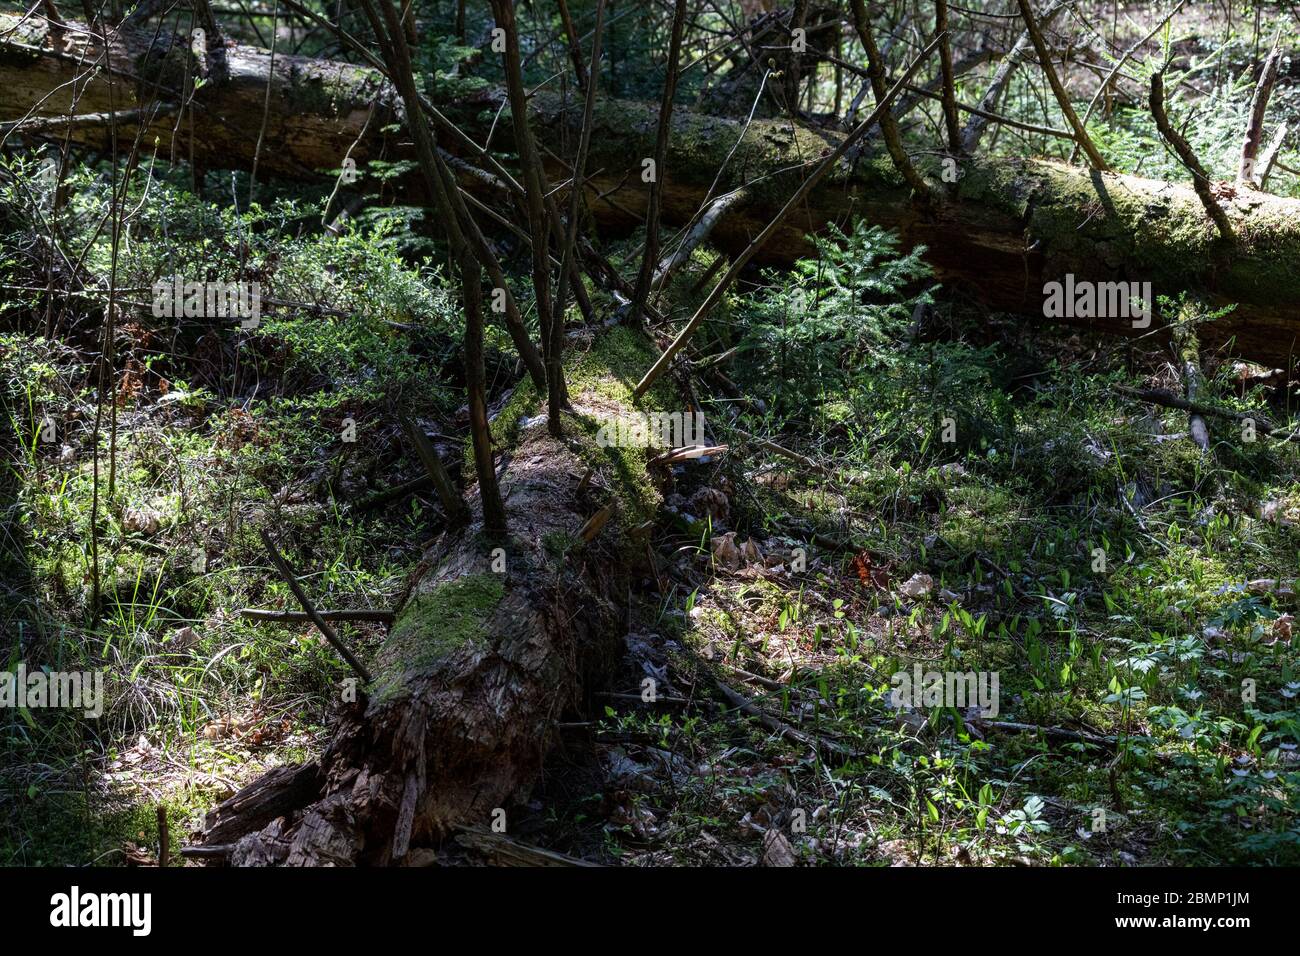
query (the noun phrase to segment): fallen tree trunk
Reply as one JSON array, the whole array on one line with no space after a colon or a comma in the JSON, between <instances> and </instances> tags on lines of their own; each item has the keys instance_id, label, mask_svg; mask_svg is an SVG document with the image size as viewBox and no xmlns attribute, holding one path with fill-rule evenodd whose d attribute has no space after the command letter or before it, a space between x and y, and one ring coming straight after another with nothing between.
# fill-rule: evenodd
<instances>
[{"instance_id":1,"label":"fallen tree trunk","mask_svg":"<svg viewBox=\"0 0 1300 956\"><path fill-rule=\"evenodd\" d=\"M1190 187L1030 160L966 158L955 193L924 211L911 202L910 192L884 156L863 156L838 166L764 246L759 261L785 262L810 250L804 237L826 223L855 217L898 230L908 244L923 244L940 279L995 309L1042 317L1045 285L1072 273L1076 283L1150 282L1154 297L1195 290L1214 304L1234 303L1236 310L1198 333L1208 348L1232 339L1236 354L1274 365L1286 360L1300 327L1300 202L1249 191L1223 202L1238 240L1232 248L1219 248L1214 230ZM227 47L228 77L203 85L185 116L147 120L150 104L178 102L189 50L170 36L124 31L105 45L82 25L67 24L79 52L56 52L43 21L30 20L11 32L17 18L0 16L0 117L11 120L93 114L99 122L70 124L57 133L76 143L103 147L110 136L107 115L122 112L121 129L148 121L147 144L157 137L162 151L206 165L251 166L268 78L272 93L266 143L258 171L284 175L338 168L349 148L362 169L367 159L403 157L401 141L382 131L400 112L376 70L278 55L272 77L268 53L238 46ZM709 239L725 252L744 248L843 134L782 120L742 121L677 109L673 118L662 212L665 223L688 224L707 197L744 187L748 201L717 220ZM607 100L597 105L590 158L589 206L602 227L634 229L647 204L640 160L653 156L658 104ZM535 126L558 181L567 177L560 144L575 141L582 114L578 100L542 93L531 99ZM501 93L489 90L472 102L445 106L469 136L483 143L496 117ZM457 170L466 189L489 201L499 201L510 187L497 177L472 174L464 163ZM1064 320L1130 335L1136 330L1127 316L1065 315ZM509 123L496 122L494 148L508 143ZM95 61L114 67L76 81ZM411 185L402 199L419 203L419 188Z\"/></svg>"},{"instance_id":2,"label":"fallen tree trunk","mask_svg":"<svg viewBox=\"0 0 1300 956\"><path fill-rule=\"evenodd\" d=\"M187 91L191 80L205 69L184 38L166 31L107 26L107 44L99 28L69 21L58 29L58 43L44 20L0 14L0 125L19 124L5 133L22 132L22 120L96 115L96 122L78 123L56 131L58 139L103 148L108 145L114 123L132 133L144 122L143 149L152 149L156 140L159 157L190 161L204 168L250 168L262 123L269 78L272 86L264 148L258 162L259 175L304 176L339 169L350 146L361 136L373 109L377 112L354 156L359 162L376 157L385 146L383 126L392 121L394 93L378 71L338 62L277 54L272 68L271 52L241 45L227 45L222 63L191 98ZM182 101L187 103L186 115L180 119L173 112Z\"/></svg>"},{"instance_id":3,"label":"fallen tree trunk","mask_svg":"<svg viewBox=\"0 0 1300 956\"><path fill-rule=\"evenodd\" d=\"M235 865L397 865L427 862L429 849L461 824L495 829L537 778L560 717L581 707L586 689L597 685L615 660L623 632L630 554L623 533L657 507L658 496L648 481L628 479L629 465L644 474L645 453L600 448L593 437L601 420L629 411L627 380L650 354L630 330L613 329L570 374L575 414L566 418L566 438L551 437L541 415L546 401L526 379L497 420L497 439L509 449L500 480L511 532L506 542L485 536L476 494L471 496L475 517L468 527L445 533L418 565L390 632L369 666L375 678L355 702L345 703L326 748L317 762L273 771L209 812L200 844ZM594 541L580 541L583 525L598 511L613 515ZM583 480L593 470L601 481Z\"/></svg>"}]
</instances>

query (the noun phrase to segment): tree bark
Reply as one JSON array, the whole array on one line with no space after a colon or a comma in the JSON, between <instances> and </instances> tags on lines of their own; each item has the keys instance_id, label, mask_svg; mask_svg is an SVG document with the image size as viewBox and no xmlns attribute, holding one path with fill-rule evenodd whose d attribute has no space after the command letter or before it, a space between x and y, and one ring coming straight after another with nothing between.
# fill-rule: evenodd
<instances>
[{"instance_id":1,"label":"tree bark","mask_svg":"<svg viewBox=\"0 0 1300 956\"><path fill-rule=\"evenodd\" d=\"M1151 281L1155 296L1197 291L1211 304L1237 303L1232 314L1200 330L1203 347L1214 348L1230 339L1241 356L1276 366L1284 362L1300 326L1300 202L1255 192L1223 204L1240 241L1226 253L1191 187L1025 159L968 159L955 193L929 210L913 209L906 186L884 157L869 155L839 165L766 244L758 261L778 263L810 252L804 235L852 214L899 231L907 244L923 244L939 278L997 310L1042 317L1043 285L1073 273L1076 282ZM268 54L240 46L227 47L228 79L206 85L196 93L192 145L187 122L129 112L151 106L182 77L187 46L125 29L114 37L113 64L131 64L131 76L99 74L80 85L76 113L101 119L60 129L76 143L100 147L108 143L109 85L114 85L121 127L149 121L145 144L158 137L162 156L177 142L179 156L193 146L197 162L211 166L248 166L252 159L270 67ZM709 239L725 252L742 250L796 189L818 158L836 147L843 134L783 119L746 122L676 109L666 162L675 172L663 195L662 219L668 224L690 223L737 139L742 141L717 182L714 195L746 185L748 201L719 220ZM375 70L277 55L272 83L271 114L259 172L300 177L306 172L336 169L351 145L360 168L370 157L402 158L401 139L381 132L401 115L392 93ZM638 160L654 153L659 104L605 99L595 109L587 203L601 228L632 230L648 204ZM71 21L65 28L87 57L55 51L45 22L29 21L0 43L0 119L67 117L71 79L102 53L98 39ZM534 136L559 155L562 143L576 143L582 108L543 92L529 100ZM446 112L482 142L502 93L490 90L467 104L446 104ZM456 169L463 187L493 204L502 198L494 179ZM1072 320L1110 332L1134 333L1131 321L1101 318ZM423 202L420 183L406 182L404 201ZM510 124L497 124L495 146L508 145ZM0 36L13 27L17 18L0 16ZM378 113L362 136L373 103ZM556 180L569 175L553 165Z\"/></svg>"}]
</instances>

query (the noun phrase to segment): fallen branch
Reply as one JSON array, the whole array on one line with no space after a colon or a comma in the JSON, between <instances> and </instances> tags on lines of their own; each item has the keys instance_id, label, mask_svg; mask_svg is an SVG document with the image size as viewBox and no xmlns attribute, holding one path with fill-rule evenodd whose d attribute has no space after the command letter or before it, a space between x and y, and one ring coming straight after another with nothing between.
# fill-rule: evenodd
<instances>
[{"instance_id":1,"label":"fallen branch","mask_svg":"<svg viewBox=\"0 0 1300 956\"><path fill-rule=\"evenodd\" d=\"M772 715L752 701L716 677L713 681L722 693L735 708L741 712L754 717L774 732L819 754L828 752L845 757L849 752L842 745L818 736L806 733Z\"/></svg>"},{"instance_id":2,"label":"fallen branch","mask_svg":"<svg viewBox=\"0 0 1300 956\"><path fill-rule=\"evenodd\" d=\"M1007 721L992 721L979 718L974 718L967 721L980 727L1001 731L1035 733L1048 737L1082 742L1102 746L1115 746L1118 738L1107 736L1102 736L1056 727L1044 727L1039 725Z\"/></svg>"},{"instance_id":3,"label":"fallen branch","mask_svg":"<svg viewBox=\"0 0 1300 956\"><path fill-rule=\"evenodd\" d=\"M294 571L287 561L279 552L266 529L261 529L260 536L270 559L291 591L302 606L307 616L327 640L339 653L356 674L366 683L370 682L372 676L341 640L327 621L323 619L303 590Z\"/></svg>"},{"instance_id":4,"label":"fallen branch","mask_svg":"<svg viewBox=\"0 0 1300 956\"><path fill-rule=\"evenodd\" d=\"M341 609L339 610L320 610L316 612L320 618L326 621L351 622L373 622L391 624L396 614L390 610ZM307 612L271 609L243 608L235 613L248 620L279 622L300 622L313 620Z\"/></svg>"},{"instance_id":5,"label":"fallen branch","mask_svg":"<svg viewBox=\"0 0 1300 956\"><path fill-rule=\"evenodd\" d=\"M1241 412L1189 400L1167 391L1154 389L1134 389L1121 386L1117 390L1120 394L1153 404L1203 415L1221 417L1241 422L1252 421L1258 431L1268 436L1277 436L1293 441L1297 439L1273 426L1265 414L1261 412Z\"/></svg>"},{"instance_id":6,"label":"fallen branch","mask_svg":"<svg viewBox=\"0 0 1300 956\"><path fill-rule=\"evenodd\" d=\"M764 438L751 434L733 426L732 430L746 440L765 450L769 451L795 462L804 467L824 475L829 478L839 479L833 470L806 456Z\"/></svg>"},{"instance_id":7,"label":"fallen branch","mask_svg":"<svg viewBox=\"0 0 1300 956\"><path fill-rule=\"evenodd\" d=\"M503 834L496 833L481 827L457 826L456 842L481 853L490 858L492 863L499 866L556 867L598 867L599 864L522 843Z\"/></svg>"},{"instance_id":8,"label":"fallen branch","mask_svg":"<svg viewBox=\"0 0 1300 956\"><path fill-rule=\"evenodd\" d=\"M708 205L674 251L660 261L655 271L651 287L656 292L688 261L696 248L708 238L714 228L730 209L743 205L749 198L748 193L743 187L722 195Z\"/></svg>"},{"instance_id":9,"label":"fallen branch","mask_svg":"<svg viewBox=\"0 0 1300 956\"><path fill-rule=\"evenodd\" d=\"M411 494L432 486L432 479L426 474L377 492L363 500L353 507L353 512L358 513L365 512L403 498Z\"/></svg>"}]
</instances>

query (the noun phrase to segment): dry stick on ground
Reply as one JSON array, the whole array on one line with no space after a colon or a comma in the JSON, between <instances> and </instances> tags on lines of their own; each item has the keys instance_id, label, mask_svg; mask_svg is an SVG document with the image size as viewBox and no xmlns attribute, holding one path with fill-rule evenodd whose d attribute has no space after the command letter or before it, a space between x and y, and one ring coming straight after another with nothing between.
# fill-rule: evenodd
<instances>
[{"instance_id":1,"label":"dry stick on ground","mask_svg":"<svg viewBox=\"0 0 1300 956\"><path fill-rule=\"evenodd\" d=\"M802 203L817 184L852 147L889 111L892 101L937 48L941 37L935 37L913 61L894 85L884 96L870 115L850 133L830 154L825 157L763 230L739 255L678 335L643 377L634 390L634 398L643 396L664 371L675 355L685 346L699 326L721 299L745 267L790 213Z\"/></svg>"},{"instance_id":2,"label":"dry stick on ground","mask_svg":"<svg viewBox=\"0 0 1300 956\"><path fill-rule=\"evenodd\" d=\"M745 440L754 444L763 449L788 459L807 469L837 480L841 477L833 470L808 457L769 440L755 435L733 426L731 430Z\"/></svg>"},{"instance_id":3,"label":"dry stick on ground","mask_svg":"<svg viewBox=\"0 0 1300 956\"><path fill-rule=\"evenodd\" d=\"M556 867L600 867L597 863L561 854L554 851L525 844L506 836L481 827L457 826L457 843L482 854L490 859L493 866Z\"/></svg>"},{"instance_id":4,"label":"dry stick on ground","mask_svg":"<svg viewBox=\"0 0 1300 956\"><path fill-rule=\"evenodd\" d=\"M566 303L571 269L574 259L587 156L589 150L600 67L601 42L604 22L605 0L597 0L592 46L591 65L586 89L582 124L569 192L569 209L554 307L550 328L551 339L547 357L548 403L548 429L555 438L563 435L561 415L566 399L562 361L563 357Z\"/></svg>"},{"instance_id":5,"label":"dry stick on ground","mask_svg":"<svg viewBox=\"0 0 1300 956\"><path fill-rule=\"evenodd\" d=\"M944 36L939 49L941 69L943 111L950 152L954 156L959 154L961 149L961 131L955 97L955 78L950 44L946 35L948 31L948 7L947 0L936 0L936 10L935 33Z\"/></svg>"},{"instance_id":6,"label":"dry stick on ground","mask_svg":"<svg viewBox=\"0 0 1300 956\"><path fill-rule=\"evenodd\" d=\"M1279 33L1269 55L1266 59L1254 92L1249 120L1243 140L1237 178L1239 182L1254 187L1257 155L1263 138L1263 128L1269 100L1277 77L1281 54Z\"/></svg>"},{"instance_id":7,"label":"dry stick on ground","mask_svg":"<svg viewBox=\"0 0 1300 956\"><path fill-rule=\"evenodd\" d=\"M351 609L318 610L317 614L322 620L345 622L371 622L391 624L395 617L395 612L387 610ZM311 617L307 613L285 610L250 608L242 608L235 613L248 620L276 622L284 623L310 621Z\"/></svg>"},{"instance_id":8,"label":"dry stick on ground","mask_svg":"<svg viewBox=\"0 0 1300 956\"><path fill-rule=\"evenodd\" d=\"M302 607L308 617L326 639L339 653L356 674L366 683L370 683L371 677L367 670L341 640L330 624L322 618L304 592L293 569L279 552L266 529L261 529L260 537L271 561Z\"/></svg>"},{"instance_id":9,"label":"dry stick on ground","mask_svg":"<svg viewBox=\"0 0 1300 956\"><path fill-rule=\"evenodd\" d=\"M349 508L353 514L359 514L390 503L432 486L432 480L427 473L418 477L378 491Z\"/></svg>"},{"instance_id":10,"label":"dry stick on ground","mask_svg":"<svg viewBox=\"0 0 1300 956\"><path fill-rule=\"evenodd\" d=\"M1108 165L1089 137L1086 130L1073 108L1068 95L1051 61L1051 54L1040 28L1035 19L1029 0L1017 0L1028 34L1038 56L1039 64L1051 87L1061 110L1074 132L1078 143L1095 169L1106 171Z\"/></svg>"},{"instance_id":11,"label":"dry stick on ground","mask_svg":"<svg viewBox=\"0 0 1300 956\"><path fill-rule=\"evenodd\" d=\"M714 677L715 684L735 709L756 719L779 735L808 748L825 758L829 755L847 756L850 752L845 747L836 742L817 735L807 733L781 720L753 701L741 694L718 678Z\"/></svg>"},{"instance_id":12,"label":"dry stick on ground","mask_svg":"<svg viewBox=\"0 0 1300 956\"><path fill-rule=\"evenodd\" d=\"M1213 194L1208 175L1188 143L1173 126L1166 111L1164 99L1164 69L1152 75L1149 104L1158 129L1162 136L1171 146L1192 175L1194 189L1206 211L1217 227L1223 240L1227 242L1234 241L1235 235L1228 217Z\"/></svg>"},{"instance_id":13,"label":"dry stick on ground","mask_svg":"<svg viewBox=\"0 0 1300 956\"><path fill-rule=\"evenodd\" d=\"M1244 423L1249 421L1258 432L1270 437L1279 437L1287 441L1300 441L1300 436L1276 428L1264 412L1242 412L1230 409L1226 409L1196 401L1192 401L1168 391L1157 389L1134 389L1121 386L1116 389L1120 394L1145 402L1161 406L1195 413L1202 416L1216 416Z\"/></svg>"},{"instance_id":14,"label":"dry stick on ground","mask_svg":"<svg viewBox=\"0 0 1300 956\"><path fill-rule=\"evenodd\" d=\"M467 523L470 518L469 508L463 497L457 491L431 442L419 427L403 420L402 424L409 436L436 492L446 514L448 523L453 526Z\"/></svg>"},{"instance_id":15,"label":"dry stick on ground","mask_svg":"<svg viewBox=\"0 0 1300 956\"><path fill-rule=\"evenodd\" d=\"M997 721L976 717L967 721L977 726L993 730L1034 733L1048 737L1081 742L1102 746L1114 746L1117 742L1117 738L1098 735L1056 727L1047 727L1034 724L1006 721Z\"/></svg>"},{"instance_id":16,"label":"dry stick on ground","mask_svg":"<svg viewBox=\"0 0 1300 956\"><path fill-rule=\"evenodd\" d=\"M970 119L962 132L961 152L972 155L976 150L990 121L987 117L998 105L1009 84L1012 75L1018 66L1023 62L1031 42L1030 34L1027 29L1021 34L996 71L979 104L980 112ZM1041 15L1040 26L1046 28L1064 8L1064 3L1058 1Z\"/></svg>"},{"instance_id":17,"label":"dry stick on ground","mask_svg":"<svg viewBox=\"0 0 1300 956\"><path fill-rule=\"evenodd\" d=\"M881 135L893 163L920 201L925 202L931 200L931 190L912 163L902 142L896 118L890 110L880 111L879 123ZM868 58L868 76L878 109L887 94L884 59L875 41L864 0L852 0L854 25ZM941 45L949 35L945 32L939 32L934 41Z\"/></svg>"},{"instance_id":18,"label":"dry stick on ground","mask_svg":"<svg viewBox=\"0 0 1300 956\"><path fill-rule=\"evenodd\" d=\"M676 0L665 83L661 102L653 169L654 179L651 184L646 217L646 234L641 265L635 287L630 318L634 324L642 323L643 308L651 288L652 273L659 250L659 232L662 198L666 176L667 147L671 131L671 117L678 76L678 67L686 17L686 0Z\"/></svg>"},{"instance_id":19,"label":"dry stick on ground","mask_svg":"<svg viewBox=\"0 0 1300 956\"><path fill-rule=\"evenodd\" d=\"M1101 98L1131 57L1155 36L1184 6L1187 0L1179 0L1175 7L1147 34L1128 48L1121 56L1103 80L1089 104L1082 121L1085 128ZM1076 160L1079 147L1077 141L1070 157L1072 163Z\"/></svg>"}]
</instances>

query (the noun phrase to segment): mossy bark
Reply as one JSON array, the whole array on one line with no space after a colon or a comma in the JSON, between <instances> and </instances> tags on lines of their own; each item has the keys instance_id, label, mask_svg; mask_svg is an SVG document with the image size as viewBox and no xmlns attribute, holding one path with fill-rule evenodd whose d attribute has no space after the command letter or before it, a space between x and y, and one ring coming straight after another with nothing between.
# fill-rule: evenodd
<instances>
[{"instance_id":1,"label":"mossy bark","mask_svg":"<svg viewBox=\"0 0 1300 956\"><path fill-rule=\"evenodd\" d=\"M298 177L339 169L350 147L359 167L385 150L384 127L396 120L395 96L377 70L276 52L273 73L271 51L243 45L227 45L220 65L197 58L184 38L171 32L109 25L106 44L100 28L72 22L60 41L43 20L0 13L0 120L30 118L60 122L70 115L118 116L119 143L124 131L132 138L143 121L142 150L149 154L157 146L159 158L191 159L202 168L250 167L262 125L269 78L271 89L263 149L258 160L258 174ZM102 121L56 128L58 138L103 149L110 141L112 124ZM192 97L193 108L179 123L174 106L185 100L191 81L200 75L205 81Z\"/></svg>"}]
</instances>

